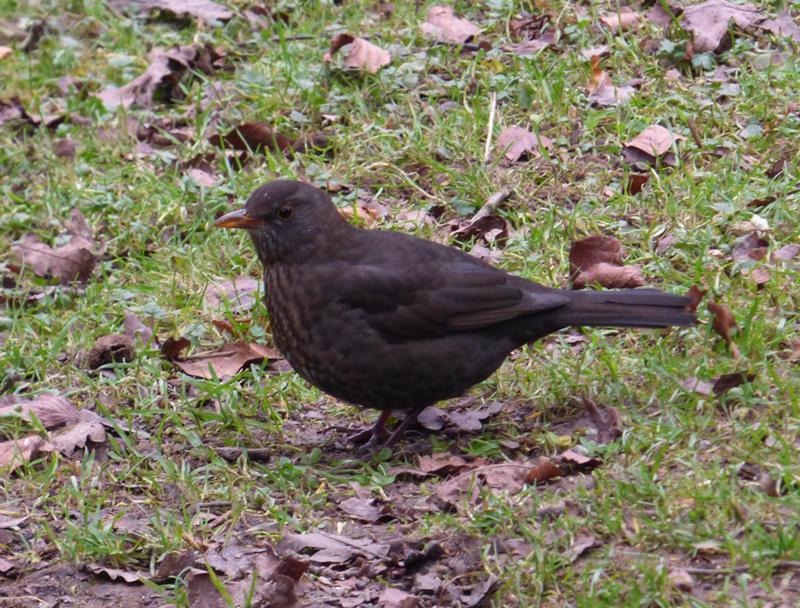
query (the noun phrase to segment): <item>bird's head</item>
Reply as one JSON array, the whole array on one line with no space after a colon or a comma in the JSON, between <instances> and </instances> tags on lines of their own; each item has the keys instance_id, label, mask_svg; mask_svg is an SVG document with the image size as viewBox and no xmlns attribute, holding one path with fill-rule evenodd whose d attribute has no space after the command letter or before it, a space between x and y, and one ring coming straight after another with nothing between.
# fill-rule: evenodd
<instances>
[{"instance_id":1,"label":"bird's head","mask_svg":"<svg viewBox=\"0 0 800 608\"><path fill-rule=\"evenodd\" d=\"M216 220L216 225L225 228L243 228L249 232L261 261L264 265L301 260L314 253L319 243L332 233L348 225L326 193L316 187L300 182L289 180L277 180L261 186L250 195L243 208L224 215Z\"/></svg>"}]
</instances>

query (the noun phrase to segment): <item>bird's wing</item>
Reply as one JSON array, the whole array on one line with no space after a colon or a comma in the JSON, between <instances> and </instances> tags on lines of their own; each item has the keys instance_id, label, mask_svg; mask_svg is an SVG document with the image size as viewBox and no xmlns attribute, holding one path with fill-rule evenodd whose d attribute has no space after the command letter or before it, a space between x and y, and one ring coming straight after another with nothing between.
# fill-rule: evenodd
<instances>
[{"instance_id":1,"label":"bird's wing","mask_svg":"<svg viewBox=\"0 0 800 608\"><path fill-rule=\"evenodd\" d=\"M336 301L364 312L371 326L387 335L419 338L440 336L451 332L470 331L487 327L525 315L558 307L566 303L568 299L556 291L543 288L497 269L476 262L451 260L448 264L394 269L364 264L349 267L337 282Z\"/></svg>"}]
</instances>

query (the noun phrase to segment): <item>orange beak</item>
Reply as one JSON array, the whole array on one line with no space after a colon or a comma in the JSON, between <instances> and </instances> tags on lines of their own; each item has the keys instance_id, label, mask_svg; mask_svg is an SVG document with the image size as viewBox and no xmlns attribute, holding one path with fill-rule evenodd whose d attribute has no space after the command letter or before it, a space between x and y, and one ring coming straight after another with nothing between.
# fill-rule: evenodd
<instances>
[{"instance_id":1,"label":"orange beak","mask_svg":"<svg viewBox=\"0 0 800 608\"><path fill-rule=\"evenodd\" d=\"M239 209L226 214L218 218L215 223L217 227L226 228L241 228L245 229L258 227L264 224L264 220L248 215L245 209Z\"/></svg>"}]
</instances>

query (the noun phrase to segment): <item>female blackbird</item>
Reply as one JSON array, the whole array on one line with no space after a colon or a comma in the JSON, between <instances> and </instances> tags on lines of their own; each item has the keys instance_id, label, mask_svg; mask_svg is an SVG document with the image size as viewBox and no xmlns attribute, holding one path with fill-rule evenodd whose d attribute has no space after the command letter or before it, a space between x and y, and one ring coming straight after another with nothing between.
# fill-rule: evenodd
<instances>
[{"instance_id":1,"label":"female blackbird","mask_svg":"<svg viewBox=\"0 0 800 608\"><path fill-rule=\"evenodd\" d=\"M685 309L690 299L652 289L633 289L602 291L572 291L549 288L502 271L457 249L398 233L357 228L347 223L325 192L308 184L280 179L255 189L243 208L218 218L217 227L247 229L264 268L266 299L275 343L300 376L330 395L353 404L382 411L374 427L352 438L373 448L393 444L426 406L461 394L490 375L514 349L568 326L664 327L693 325L696 316ZM408 414L390 437L385 426L391 411L408 409Z\"/></svg>"}]
</instances>

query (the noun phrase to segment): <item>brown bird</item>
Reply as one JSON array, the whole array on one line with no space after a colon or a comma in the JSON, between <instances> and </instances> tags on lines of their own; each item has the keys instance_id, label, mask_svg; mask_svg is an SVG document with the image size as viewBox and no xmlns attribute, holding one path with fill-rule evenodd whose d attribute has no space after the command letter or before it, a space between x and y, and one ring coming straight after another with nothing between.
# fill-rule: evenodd
<instances>
[{"instance_id":1,"label":"brown bird","mask_svg":"<svg viewBox=\"0 0 800 608\"><path fill-rule=\"evenodd\" d=\"M500 270L458 249L400 233L356 228L345 221L326 193L308 184L280 179L255 189L243 208L218 218L217 227L247 229L264 268L266 299L274 341L299 375L326 393L352 404L382 411L374 427L350 438L373 449L394 443L425 408L441 400L456 397L494 372L513 350L568 326L659 327L693 325L696 316L685 309L690 299L652 289L573 291L549 288ZM408 410L405 418L389 436L386 426L392 410Z\"/></svg>"}]
</instances>

